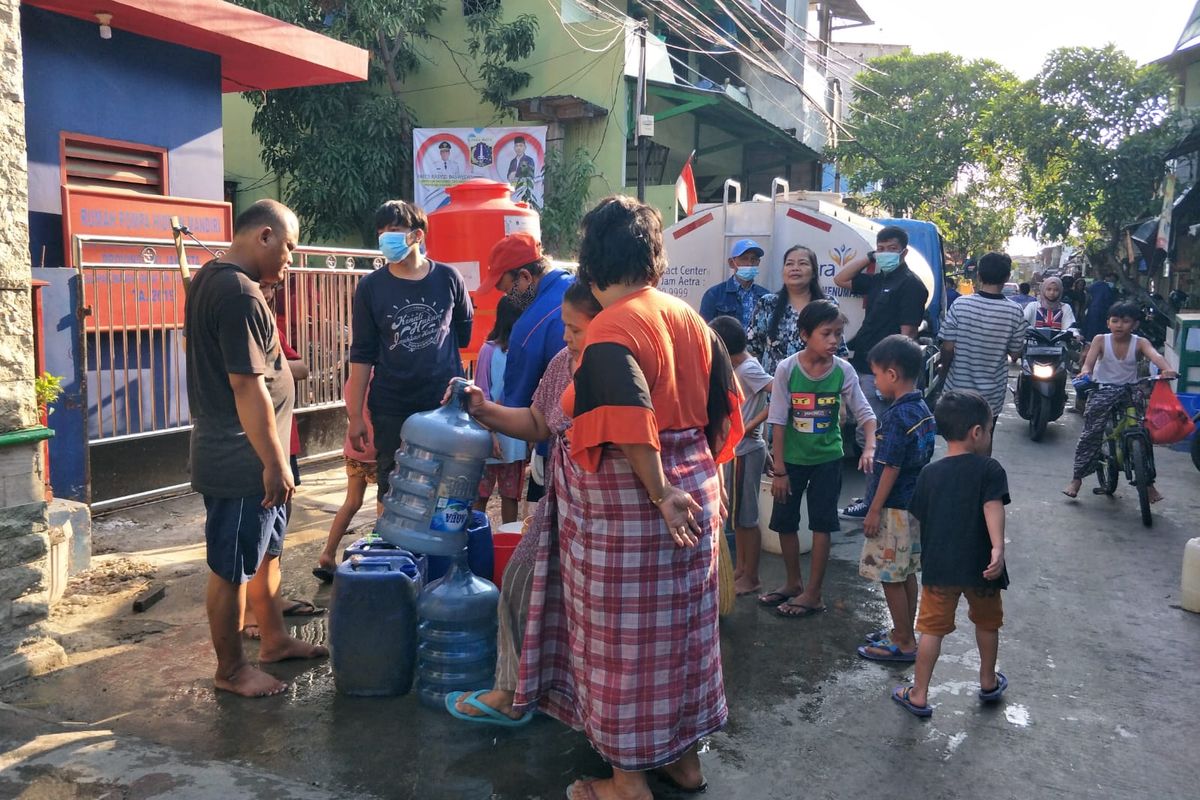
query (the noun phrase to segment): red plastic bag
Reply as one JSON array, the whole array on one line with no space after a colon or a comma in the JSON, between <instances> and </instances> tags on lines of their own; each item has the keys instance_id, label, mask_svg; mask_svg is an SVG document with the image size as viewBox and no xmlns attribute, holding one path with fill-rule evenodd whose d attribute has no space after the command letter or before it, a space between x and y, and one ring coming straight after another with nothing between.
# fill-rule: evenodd
<instances>
[{"instance_id":1,"label":"red plastic bag","mask_svg":"<svg viewBox=\"0 0 1200 800\"><path fill-rule=\"evenodd\" d=\"M1151 440L1154 444L1167 445L1182 441L1193 433L1195 427L1190 417L1167 381L1156 381L1149 399L1146 416L1146 424Z\"/></svg>"}]
</instances>

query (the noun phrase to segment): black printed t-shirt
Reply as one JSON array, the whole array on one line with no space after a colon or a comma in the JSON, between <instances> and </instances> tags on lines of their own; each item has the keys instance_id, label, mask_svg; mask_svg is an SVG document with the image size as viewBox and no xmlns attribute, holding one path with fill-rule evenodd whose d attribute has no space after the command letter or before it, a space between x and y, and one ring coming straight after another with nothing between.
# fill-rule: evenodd
<instances>
[{"instance_id":1,"label":"black printed t-shirt","mask_svg":"<svg viewBox=\"0 0 1200 800\"><path fill-rule=\"evenodd\" d=\"M1005 589L1009 581L1006 567L998 579L989 581L981 575L991 560L991 546L983 511L984 503L996 500L1010 504L1006 472L996 459L972 454L944 458L928 465L920 473L909 508L910 513L921 523L921 556L922 584L929 586L960 586Z\"/></svg>"},{"instance_id":2,"label":"black printed t-shirt","mask_svg":"<svg viewBox=\"0 0 1200 800\"><path fill-rule=\"evenodd\" d=\"M852 364L861 375L870 373L868 355L872 347L888 336L899 333L902 325L920 326L924 318L925 306L929 295L924 283L904 263L890 273L879 272L872 274L861 272L853 277L851 288L852 294L864 297L865 311L864 321L857 334L848 344L853 351Z\"/></svg>"},{"instance_id":3,"label":"black printed t-shirt","mask_svg":"<svg viewBox=\"0 0 1200 800\"><path fill-rule=\"evenodd\" d=\"M188 401L193 423L190 440L191 483L194 490L210 497L235 498L252 496L263 493L263 465L247 437L238 416L229 374L263 375L274 412L277 435L287 448L296 388L281 348L273 312L268 307L257 282L235 264L212 260L196 272L186 295L184 328Z\"/></svg>"},{"instance_id":4,"label":"black printed t-shirt","mask_svg":"<svg viewBox=\"0 0 1200 800\"><path fill-rule=\"evenodd\" d=\"M356 289L353 302L351 362L372 365L374 369L369 391L368 408L372 414L400 416L439 407L450 378L464 375L459 349L469 343L472 329L473 307L462 276L447 264L430 261L426 276L416 280L396 278L385 265L362 279Z\"/></svg>"}]
</instances>

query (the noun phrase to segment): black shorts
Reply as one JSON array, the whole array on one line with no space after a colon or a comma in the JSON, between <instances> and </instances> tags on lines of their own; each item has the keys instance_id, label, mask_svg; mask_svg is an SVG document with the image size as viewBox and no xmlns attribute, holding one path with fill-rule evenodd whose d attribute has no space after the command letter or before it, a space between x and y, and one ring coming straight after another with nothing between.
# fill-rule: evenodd
<instances>
[{"instance_id":1,"label":"black shorts","mask_svg":"<svg viewBox=\"0 0 1200 800\"><path fill-rule=\"evenodd\" d=\"M242 584L252 579L267 556L281 554L287 522L285 505L262 508L263 494L239 498L219 498L203 495L206 512L205 530L206 546L206 562L212 572L229 583Z\"/></svg>"},{"instance_id":2,"label":"black shorts","mask_svg":"<svg viewBox=\"0 0 1200 800\"><path fill-rule=\"evenodd\" d=\"M404 424L413 412L396 415L386 415L372 412L371 421L373 432L373 442L377 452L376 471L377 498L381 501L389 489L389 477L395 465L395 455L402 442L401 432Z\"/></svg>"},{"instance_id":3,"label":"black shorts","mask_svg":"<svg viewBox=\"0 0 1200 800\"><path fill-rule=\"evenodd\" d=\"M842 478L842 458L816 465L785 464L790 486L790 492L785 502L774 501L769 528L784 535L798 533L801 514L801 503L806 492L808 497L808 528L814 532L832 532L840 530L838 507Z\"/></svg>"}]
</instances>

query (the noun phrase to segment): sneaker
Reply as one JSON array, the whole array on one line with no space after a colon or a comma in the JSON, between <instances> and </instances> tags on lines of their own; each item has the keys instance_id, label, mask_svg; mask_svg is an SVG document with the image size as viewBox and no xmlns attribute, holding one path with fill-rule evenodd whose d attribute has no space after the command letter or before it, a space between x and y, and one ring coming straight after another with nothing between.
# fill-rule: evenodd
<instances>
[{"instance_id":1,"label":"sneaker","mask_svg":"<svg viewBox=\"0 0 1200 800\"><path fill-rule=\"evenodd\" d=\"M868 506L863 498L856 498L852 504L840 510L840 517L847 519L864 519L868 511Z\"/></svg>"}]
</instances>

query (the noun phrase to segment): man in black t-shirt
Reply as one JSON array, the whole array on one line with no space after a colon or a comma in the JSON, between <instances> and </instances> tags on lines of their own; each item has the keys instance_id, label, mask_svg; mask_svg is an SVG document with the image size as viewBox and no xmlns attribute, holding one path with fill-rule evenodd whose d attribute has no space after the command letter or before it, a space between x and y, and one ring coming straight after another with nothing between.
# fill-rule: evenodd
<instances>
[{"instance_id":1,"label":"man in black t-shirt","mask_svg":"<svg viewBox=\"0 0 1200 800\"><path fill-rule=\"evenodd\" d=\"M413 204L393 199L380 207L375 220L381 250L388 263L362 279L354 292L350 378L346 388L348 435L357 450L365 448L367 433L363 404L369 408L377 457L377 487L380 502L386 493L404 422L413 414L438 408L451 378L464 375L459 349L469 344L474 310L464 280L453 267L426 259L423 252L428 226L426 214Z\"/></svg>"},{"instance_id":2,"label":"man in black t-shirt","mask_svg":"<svg viewBox=\"0 0 1200 800\"><path fill-rule=\"evenodd\" d=\"M864 322L857 333L848 343L853 352L851 362L860 378L861 387L877 417L881 419L887 404L878 394L869 362L868 355L873 347L889 335L902 334L915 339L923 318L929 294L924 284L905 263L908 247L908 234L898 226L886 226L877 233L876 250L850 260L834 279L836 285L864 298L865 312ZM852 505L842 510L841 516L851 519L864 519L868 509L863 499L857 499ZM864 444L862 428L855 433L860 449ZM874 273L864 272L872 263L877 268Z\"/></svg>"},{"instance_id":3,"label":"man in black t-shirt","mask_svg":"<svg viewBox=\"0 0 1200 800\"><path fill-rule=\"evenodd\" d=\"M203 496L206 510L206 559L210 572L205 604L217 662L215 688L252 698L284 692L286 684L249 664L242 649L240 623L247 601L256 618L262 640L258 659L263 663L328 655L326 648L290 637L284 626L279 595L279 556L287 521L286 505L295 491L287 453L295 385L281 347L273 313L267 306L259 285L279 282L290 262L298 237L298 222L289 208L267 199L252 205L236 219L232 246L220 260L213 260L197 271L186 294L184 327L188 400L193 419L190 447L191 487Z\"/></svg>"},{"instance_id":4,"label":"man in black t-shirt","mask_svg":"<svg viewBox=\"0 0 1200 800\"><path fill-rule=\"evenodd\" d=\"M1001 464L987 455L991 448L992 410L986 398L974 391L948 390L941 396L934 414L938 432L947 442L947 456L924 467L918 478L908 510L921 526L922 591L916 628L920 634L913 686L897 686L891 697L916 716L929 716L928 690L943 638L955 629L955 613L960 597L966 596L980 656L980 700L986 703L999 700L1009 684L1005 675L995 669L998 653L999 631L1004 619L1000 590L1007 589L1009 581L1005 563L1005 507L1010 501L1006 474Z\"/></svg>"}]
</instances>

